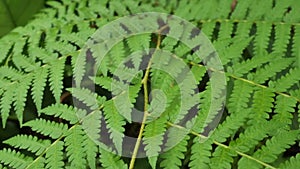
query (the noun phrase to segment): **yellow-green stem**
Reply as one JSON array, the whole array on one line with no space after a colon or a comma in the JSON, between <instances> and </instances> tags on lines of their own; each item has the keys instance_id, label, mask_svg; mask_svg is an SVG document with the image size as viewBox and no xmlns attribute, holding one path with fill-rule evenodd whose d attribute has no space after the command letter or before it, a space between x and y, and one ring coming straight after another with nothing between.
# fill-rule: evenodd
<instances>
[{"instance_id":1,"label":"yellow-green stem","mask_svg":"<svg viewBox=\"0 0 300 169\"><path fill-rule=\"evenodd\" d=\"M130 163L129 168L129 169L133 169L134 168L135 160L137 156L138 150L140 146L142 138L143 132L144 132L145 124L148 114L148 101L149 103L148 96L149 92L148 91L148 80L150 72L150 70L152 62L151 63L152 58L150 58L145 74L141 82L142 82L144 91L144 113L143 118L140 129L139 133L134 149ZM156 50L153 52L155 53L160 47L161 36L162 35L158 34L157 44L156 46Z\"/></svg>"}]
</instances>

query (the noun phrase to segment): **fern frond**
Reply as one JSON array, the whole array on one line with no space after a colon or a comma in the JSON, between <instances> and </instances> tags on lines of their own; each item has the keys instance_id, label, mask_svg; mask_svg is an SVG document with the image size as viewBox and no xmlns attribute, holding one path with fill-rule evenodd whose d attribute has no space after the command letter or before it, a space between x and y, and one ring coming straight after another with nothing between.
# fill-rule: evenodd
<instances>
[{"instance_id":1,"label":"fern frond","mask_svg":"<svg viewBox=\"0 0 300 169\"><path fill-rule=\"evenodd\" d=\"M272 163L276 159L279 154L283 152L293 144L294 144L296 139L300 132L296 130L292 131L288 131L284 130L283 131L279 131L276 135L266 142L266 145L261 148L261 149L256 151L253 155L253 157L261 160L268 163ZM238 168L260 168L259 164L255 162L245 158L242 158L239 162L238 166L240 167Z\"/></svg>"},{"instance_id":2,"label":"fern frond","mask_svg":"<svg viewBox=\"0 0 300 169\"><path fill-rule=\"evenodd\" d=\"M122 142L124 135L123 133L125 130L123 126L125 125L125 121L124 117L120 115L118 110L115 106L113 100L111 100L104 103L104 115L108 129L110 134L110 138L111 138L115 146L115 147L119 154L123 153L122 152Z\"/></svg>"},{"instance_id":3,"label":"fern frond","mask_svg":"<svg viewBox=\"0 0 300 169\"><path fill-rule=\"evenodd\" d=\"M17 85L19 91L15 92L14 100L15 100L13 104L14 105L14 109L20 124L20 126L22 126L23 118L23 111L24 113L26 99L27 93L28 90L32 79L30 78L26 78L28 79L25 79L20 83Z\"/></svg>"},{"instance_id":4,"label":"fern frond","mask_svg":"<svg viewBox=\"0 0 300 169\"><path fill-rule=\"evenodd\" d=\"M64 143L61 141L59 141L54 144L51 145L48 149L46 153L45 158L46 158L45 163L47 163L45 167L48 168L63 168L64 164L63 159L63 149Z\"/></svg>"},{"instance_id":5,"label":"fern frond","mask_svg":"<svg viewBox=\"0 0 300 169\"><path fill-rule=\"evenodd\" d=\"M74 168L84 168L85 166L86 161L85 158L86 154L84 152L84 146L86 145L83 145L84 139L84 132L80 126L74 126L73 128L66 133L66 136L64 140L65 142L66 150L68 158L68 162L69 162L71 167Z\"/></svg>"},{"instance_id":6,"label":"fern frond","mask_svg":"<svg viewBox=\"0 0 300 169\"><path fill-rule=\"evenodd\" d=\"M85 110L78 109L73 107L61 104L54 104L52 105L47 107L39 111L40 113L44 113L44 114L52 116L61 118L68 121L72 124L73 124L77 123L80 119L78 118L86 114Z\"/></svg>"},{"instance_id":7,"label":"fern frond","mask_svg":"<svg viewBox=\"0 0 300 169\"><path fill-rule=\"evenodd\" d=\"M2 127L4 128L6 124L6 122L9 116L10 108L11 110L11 105L13 102L14 92L16 91L12 90L6 89L6 91L3 91L0 103L1 113L2 123ZM13 87L17 86L16 85L15 83Z\"/></svg>"},{"instance_id":8,"label":"fern frond","mask_svg":"<svg viewBox=\"0 0 300 169\"><path fill-rule=\"evenodd\" d=\"M271 87L275 89L275 91L282 92L287 92L289 88L293 86L295 84L299 84L300 78L300 69L298 68L294 68L296 69L290 69L288 73L286 75L279 79L275 82L269 82L273 85L270 85Z\"/></svg>"},{"instance_id":9,"label":"fern frond","mask_svg":"<svg viewBox=\"0 0 300 169\"><path fill-rule=\"evenodd\" d=\"M274 99L273 98L275 95L272 91L264 89L260 89L254 93L253 100L253 107L252 109L251 120L247 123L252 124L257 123L262 120L264 119L268 119L269 118L269 114L272 110L273 104Z\"/></svg>"},{"instance_id":10,"label":"fern frond","mask_svg":"<svg viewBox=\"0 0 300 169\"><path fill-rule=\"evenodd\" d=\"M256 23L256 36L254 40L254 53L255 55L259 55L263 54L263 53L267 48L269 43L269 39L272 27L273 26L269 23L265 23L259 22L260 23ZM263 8L262 11L264 10Z\"/></svg>"},{"instance_id":11,"label":"fern frond","mask_svg":"<svg viewBox=\"0 0 300 169\"><path fill-rule=\"evenodd\" d=\"M280 169L295 169L299 167L300 165L300 156L298 153L295 157L291 157L289 161L287 161L281 165L280 164Z\"/></svg>"},{"instance_id":12,"label":"fern frond","mask_svg":"<svg viewBox=\"0 0 300 169\"><path fill-rule=\"evenodd\" d=\"M37 155L39 155L44 152L46 148L50 145L50 141L48 140L39 140L37 137L33 136L22 135L18 135L16 136L11 138L3 142L10 145L16 148L20 148L23 149L28 150L36 154Z\"/></svg>"},{"instance_id":13,"label":"fern frond","mask_svg":"<svg viewBox=\"0 0 300 169\"><path fill-rule=\"evenodd\" d=\"M49 79L50 81L50 87L56 101L57 102L59 102L63 86L62 79L63 81L63 76L65 64L65 58L59 58L59 59L53 62L52 63L49 71L50 73Z\"/></svg>"},{"instance_id":14,"label":"fern frond","mask_svg":"<svg viewBox=\"0 0 300 169\"><path fill-rule=\"evenodd\" d=\"M191 154L192 154L190 158L191 158L190 160L189 167L191 167L191 169L208 169L209 167L210 158L211 156L212 144L211 140L207 140L204 142L202 144L198 138L194 138L192 147L191 148Z\"/></svg>"},{"instance_id":15,"label":"fern frond","mask_svg":"<svg viewBox=\"0 0 300 169\"><path fill-rule=\"evenodd\" d=\"M34 73L33 78L32 95L32 97L35 103L38 110L40 110L42 107L42 101L44 93L44 89L46 85L46 81L48 76L48 68L41 67Z\"/></svg>"},{"instance_id":16,"label":"fern frond","mask_svg":"<svg viewBox=\"0 0 300 169\"><path fill-rule=\"evenodd\" d=\"M31 127L31 129L40 133L44 135L49 136L54 139L56 139L58 138L68 131L67 129L68 129L67 125L62 123L57 123L52 121L48 121L44 119L37 119L28 122L23 125L23 126L27 126Z\"/></svg>"},{"instance_id":17,"label":"fern frond","mask_svg":"<svg viewBox=\"0 0 300 169\"><path fill-rule=\"evenodd\" d=\"M278 24L275 28L275 41L272 48L274 53L283 54L286 52L286 46L288 45L290 37L291 27L290 25L286 25Z\"/></svg>"},{"instance_id":18,"label":"fern frond","mask_svg":"<svg viewBox=\"0 0 300 169\"><path fill-rule=\"evenodd\" d=\"M161 158L163 159L161 163L160 162L160 166L164 168L168 168L172 169L179 168L182 164L181 160L185 158L184 153L187 151L186 146L188 142L189 136L185 136L178 144L166 152L162 154L161 153ZM169 135L169 139L170 138L166 144L168 144L172 145L171 141L177 141L177 139L175 140L169 140L176 137L172 136ZM175 134L174 131L173 134Z\"/></svg>"},{"instance_id":19,"label":"fern frond","mask_svg":"<svg viewBox=\"0 0 300 169\"><path fill-rule=\"evenodd\" d=\"M273 119L279 121L277 122L282 123L287 125L291 125L292 123L293 117L292 113L295 112L295 109L297 102L296 100L290 97L286 97L281 95L278 95L276 98L276 102L275 111L276 115L274 115ZM284 127L283 125L282 127Z\"/></svg>"},{"instance_id":20,"label":"fern frond","mask_svg":"<svg viewBox=\"0 0 300 169\"><path fill-rule=\"evenodd\" d=\"M286 58L282 58L275 61L271 62L265 66L265 67L258 70L252 75L250 76L253 76L253 81L257 82L258 83L263 83L271 77L272 77L277 73L285 69L290 66L290 65L293 61L293 59ZM265 71L268 70L267 72Z\"/></svg>"},{"instance_id":21,"label":"fern frond","mask_svg":"<svg viewBox=\"0 0 300 169\"><path fill-rule=\"evenodd\" d=\"M101 148L100 149L100 161L102 164L104 168L109 169L114 169L118 168L119 169L126 169L128 168L126 164L120 159L120 157L113 154L112 153L105 150Z\"/></svg>"},{"instance_id":22,"label":"fern frond","mask_svg":"<svg viewBox=\"0 0 300 169\"><path fill-rule=\"evenodd\" d=\"M25 156L19 152L15 151L16 150L6 149L2 149L4 150L0 150L0 159L1 163L2 163L16 169L20 169L27 168L25 167L33 161L31 157Z\"/></svg>"},{"instance_id":23,"label":"fern frond","mask_svg":"<svg viewBox=\"0 0 300 169\"><path fill-rule=\"evenodd\" d=\"M147 157L150 157L158 155L161 151L161 146L163 143L163 137L164 133L166 130L166 122L167 120L164 115L162 118L162 116L156 120L152 121L146 125L143 134L143 142L145 145L145 149Z\"/></svg>"},{"instance_id":24,"label":"fern frond","mask_svg":"<svg viewBox=\"0 0 300 169\"><path fill-rule=\"evenodd\" d=\"M213 156L210 163L210 168L217 168L228 169L232 168L231 164L233 161L233 157L237 155L236 152L229 149L225 149L224 147L217 147L213 154Z\"/></svg>"},{"instance_id":25,"label":"fern frond","mask_svg":"<svg viewBox=\"0 0 300 169\"><path fill-rule=\"evenodd\" d=\"M101 97L94 93L92 93L89 89L83 88L71 88L67 90L70 91L74 97L78 99L78 100L83 102L86 106L90 107L91 110L94 110L98 108L104 103L105 99L106 98L99 98ZM101 103L100 101L101 99Z\"/></svg>"},{"instance_id":26,"label":"fern frond","mask_svg":"<svg viewBox=\"0 0 300 169\"><path fill-rule=\"evenodd\" d=\"M299 25L295 25L294 27L295 31L295 36L294 34L293 38L292 42L293 40L292 51L294 53L292 53L294 57L296 57L295 65L298 69L300 66L300 49L299 45L296 45L300 43L300 27Z\"/></svg>"}]
</instances>

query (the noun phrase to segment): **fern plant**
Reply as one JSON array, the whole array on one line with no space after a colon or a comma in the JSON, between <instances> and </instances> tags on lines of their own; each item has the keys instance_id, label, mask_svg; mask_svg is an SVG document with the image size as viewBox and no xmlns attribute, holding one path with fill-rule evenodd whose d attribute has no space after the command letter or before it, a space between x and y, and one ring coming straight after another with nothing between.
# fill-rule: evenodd
<instances>
[{"instance_id":1,"label":"fern plant","mask_svg":"<svg viewBox=\"0 0 300 169\"><path fill-rule=\"evenodd\" d=\"M121 3L116 0L62 0L58 1L47 1L47 6L26 26L17 28L0 40L0 103L1 121L4 132L9 130L11 124L18 125L18 133L2 140L0 155L0 168L173 168L280 168L297 169L300 165L299 145L300 73L300 17L298 13L300 3L296 0L275 1L219 0L208 1L202 0L129 0ZM197 26L200 30L194 29L184 24L176 27L170 18L166 17L159 18L144 27L154 28L158 31L124 37L115 43L109 44L112 48L103 54L107 46L101 46L103 40L110 39L111 35L100 31L100 37L93 35L97 30L121 17L144 12L160 12L181 17ZM211 51L205 44L199 44L193 41L203 33L208 37L220 58L221 68L214 56L216 52ZM123 31L121 35L127 35L140 27L120 22L114 29ZM127 143L125 138L133 138L134 144ZM201 49L204 55L200 58L196 56ZM214 129L216 121L219 125ZM226 81L226 87L222 80Z\"/></svg>"}]
</instances>

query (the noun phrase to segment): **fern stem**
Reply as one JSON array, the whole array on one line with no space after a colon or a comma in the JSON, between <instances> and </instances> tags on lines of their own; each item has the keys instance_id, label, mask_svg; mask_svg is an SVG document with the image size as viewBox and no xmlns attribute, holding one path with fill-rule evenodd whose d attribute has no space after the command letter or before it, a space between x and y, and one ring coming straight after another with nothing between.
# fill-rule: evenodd
<instances>
[{"instance_id":1,"label":"fern stem","mask_svg":"<svg viewBox=\"0 0 300 169\"><path fill-rule=\"evenodd\" d=\"M214 144L226 149L229 149L234 151L241 156L242 156L249 159L254 161L262 165L267 168L273 169L277 169L276 168L262 161L251 156L236 150L224 144L218 142L214 140L213 141ZM186 130L187 129L182 126L178 125L177 125L170 122L167 122L167 124L173 127L175 127L182 130ZM190 133L198 137L207 139L208 137L205 136L198 133L194 131L190 131Z\"/></svg>"},{"instance_id":2,"label":"fern stem","mask_svg":"<svg viewBox=\"0 0 300 169\"><path fill-rule=\"evenodd\" d=\"M150 71L151 66L152 62L152 58L151 57L147 66L145 74L141 82L143 84L144 94L144 113L143 118L140 129L139 133L134 149L130 163L129 168L129 169L133 169L134 168L135 160L137 156L139 148L141 143L143 132L144 132L145 124L148 114L148 105L149 101L148 94L149 94L148 89L148 82ZM156 48L154 52L155 54L155 51L160 49L161 38L160 31L159 29L157 37L157 41Z\"/></svg>"}]
</instances>

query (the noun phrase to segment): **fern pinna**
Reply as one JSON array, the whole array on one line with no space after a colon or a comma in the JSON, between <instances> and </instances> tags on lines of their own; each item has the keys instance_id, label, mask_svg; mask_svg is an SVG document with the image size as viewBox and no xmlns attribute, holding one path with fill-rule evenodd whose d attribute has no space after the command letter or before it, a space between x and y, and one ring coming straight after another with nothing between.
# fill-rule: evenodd
<instances>
[{"instance_id":1,"label":"fern pinna","mask_svg":"<svg viewBox=\"0 0 300 169\"><path fill-rule=\"evenodd\" d=\"M30 23L23 27L19 27L0 39L0 91L1 133L0 168L173 168L278 168L297 169L300 165L299 145L300 73L300 16L298 12L300 8L300 2L296 0L235 1L231 0L214 1L198 0L129 0L121 3L116 0L64 0L56 1L48 0L45 9L41 10ZM201 31L190 30L184 26L176 27L166 18L157 19L154 25L143 25L160 29L155 33L147 33L126 37L114 44L101 61L96 41L92 41L90 37L101 27L121 17L144 12L159 12L179 16L197 26ZM204 61L195 56L196 49L205 50L201 45L193 49L180 42L180 37L187 37L190 41L199 34L206 34L219 55L223 68L218 69L209 67L216 62L208 55L212 51L207 51ZM125 23L116 26L116 30L121 29L126 33L133 32L133 27ZM224 86L214 82L218 77L226 77L226 92ZM138 137L132 146L124 141L126 137ZM165 58L156 52L157 48L168 51ZM150 115L143 119L141 114L145 107ZM14 129L18 131L7 136L1 134ZM176 60L168 53L173 53L180 58ZM215 130L213 125L216 120L220 122ZM223 104L220 99L227 99L222 113ZM173 77L182 77L186 77L175 82ZM98 64L98 69L94 70L93 64ZM154 63L148 67L148 63L149 59ZM190 74L185 70L186 66L190 69ZM179 107L183 100L185 106ZM134 122L142 119L144 123ZM104 34L102 38L110 38ZM194 113L193 118L187 118Z\"/></svg>"}]
</instances>

